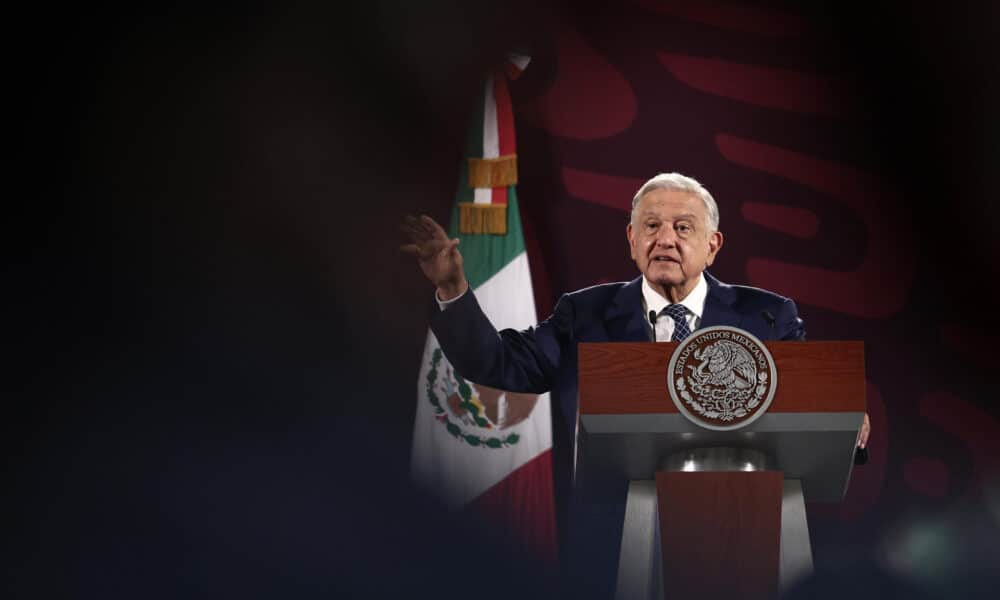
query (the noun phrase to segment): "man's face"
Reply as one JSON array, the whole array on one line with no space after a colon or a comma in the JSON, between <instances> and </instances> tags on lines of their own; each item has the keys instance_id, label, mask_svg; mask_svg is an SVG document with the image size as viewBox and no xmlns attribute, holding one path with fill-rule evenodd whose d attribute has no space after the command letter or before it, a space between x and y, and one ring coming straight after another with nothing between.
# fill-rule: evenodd
<instances>
[{"instance_id":1,"label":"man's face","mask_svg":"<svg viewBox=\"0 0 1000 600\"><path fill-rule=\"evenodd\" d=\"M702 271L713 262L716 254L723 244L722 233L710 231L707 220L707 212L703 202L695 193L665 189L657 189L643 195L638 204L634 221L628 225L627 230L631 256L652 287L675 302L681 300L694 288Z\"/></svg>"}]
</instances>

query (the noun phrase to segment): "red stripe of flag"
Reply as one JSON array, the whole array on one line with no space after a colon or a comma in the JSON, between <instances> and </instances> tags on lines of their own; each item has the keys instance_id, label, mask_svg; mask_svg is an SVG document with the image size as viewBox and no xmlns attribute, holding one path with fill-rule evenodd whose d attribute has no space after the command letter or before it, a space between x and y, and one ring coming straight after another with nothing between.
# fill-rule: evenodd
<instances>
[{"instance_id":1,"label":"red stripe of flag","mask_svg":"<svg viewBox=\"0 0 1000 600\"><path fill-rule=\"evenodd\" d=\"M494 75L494 96L496 104L497 124L499 147L499 156L503 156L516 153L516 148L513 111L511 99L507 81L504 72L498 69ZM493 188L492 197L492 203L499 204L507 204L507 187Z\"/></svg>"},{"instance_id":2,"label":"red stripe of flag","mask_svg":"<svg viewBox=\"0 0 1000 600\"><path fill-rule=\"evenodd\" d=\"M498 531L510 536L512 541L525 548L537 558L553 566L558 561L552 472L552 449L547 449L535 458L521 466L467 505L467 509L487 517Z\"/></svg>"}]
</instances>

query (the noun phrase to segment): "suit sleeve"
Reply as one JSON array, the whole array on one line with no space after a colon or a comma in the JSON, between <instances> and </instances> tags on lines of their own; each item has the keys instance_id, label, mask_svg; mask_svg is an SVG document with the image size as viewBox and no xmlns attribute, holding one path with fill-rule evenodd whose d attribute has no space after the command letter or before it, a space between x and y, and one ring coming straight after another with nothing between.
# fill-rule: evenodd
<instances>
[{"instance_id":1,"label":"suit sleeve","mask_svg":"<svg viewBox=\"0 0 1000 600\"><path fill-rule=\"evenodd\" d=\"M571 336L573 317L572 303L564 296L560 300L551 316L537 326L521 331L506 329L498 332L483 312L471 291L431 318L431 328L438 340L445 355L454 368L464 377L476 383L515 392L544 393L552 388L564 349Z\"/></svg>"},{"instance_id":2,"label":"suit sleeve","mask_svg":"<svg viewBox=\"0 0 1000 600\"><path fill-rule=\"evenodd\" d=\"M798 315L797 308L794 302L790 299L786 299L779 308L775 321L778 331L777 339L791 341L805 341L806 333L803 320Z\"/></svg>"}]
</instances>

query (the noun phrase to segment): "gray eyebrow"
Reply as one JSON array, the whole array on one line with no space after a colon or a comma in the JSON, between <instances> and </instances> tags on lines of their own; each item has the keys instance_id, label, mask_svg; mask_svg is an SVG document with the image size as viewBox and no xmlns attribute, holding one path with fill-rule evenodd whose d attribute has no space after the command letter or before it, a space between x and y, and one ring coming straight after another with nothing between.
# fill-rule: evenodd
<instances>
[{"instance_id":1,"label":"gray eyebrow","mask_svg":"<svg viewBox=\"0 0 1000 600\"><path fill-rule=\"evenodd\" d=\"M698 217L692 213L685 213L674 218L673 220L688 219L697 221ZM640 215L640 218L652 217L661 218L655 213L647 212Z\"/></svg>"}]
</instances>

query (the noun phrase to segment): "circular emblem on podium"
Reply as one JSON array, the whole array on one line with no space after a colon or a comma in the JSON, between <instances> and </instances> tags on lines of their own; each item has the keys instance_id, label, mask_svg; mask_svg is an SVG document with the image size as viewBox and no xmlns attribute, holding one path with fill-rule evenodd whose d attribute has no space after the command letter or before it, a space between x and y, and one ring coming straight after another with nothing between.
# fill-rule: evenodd
<instances>
[{"instance_id":1,"label":"circular emblem on podium","mask_svg":"<svg viewBox=\"0 0 1000 600\"><path fill-rule=\"evenodd\" d=\"M777 384L777 371L771 354L760 340L745 330L727 326L715 326L695 331L676 348L670 360L667 375L668 390L673 401L681 413L698 425L713 430L734 430L748 425L765 413L773 398Z\"/></svg>"}]
</instances>

